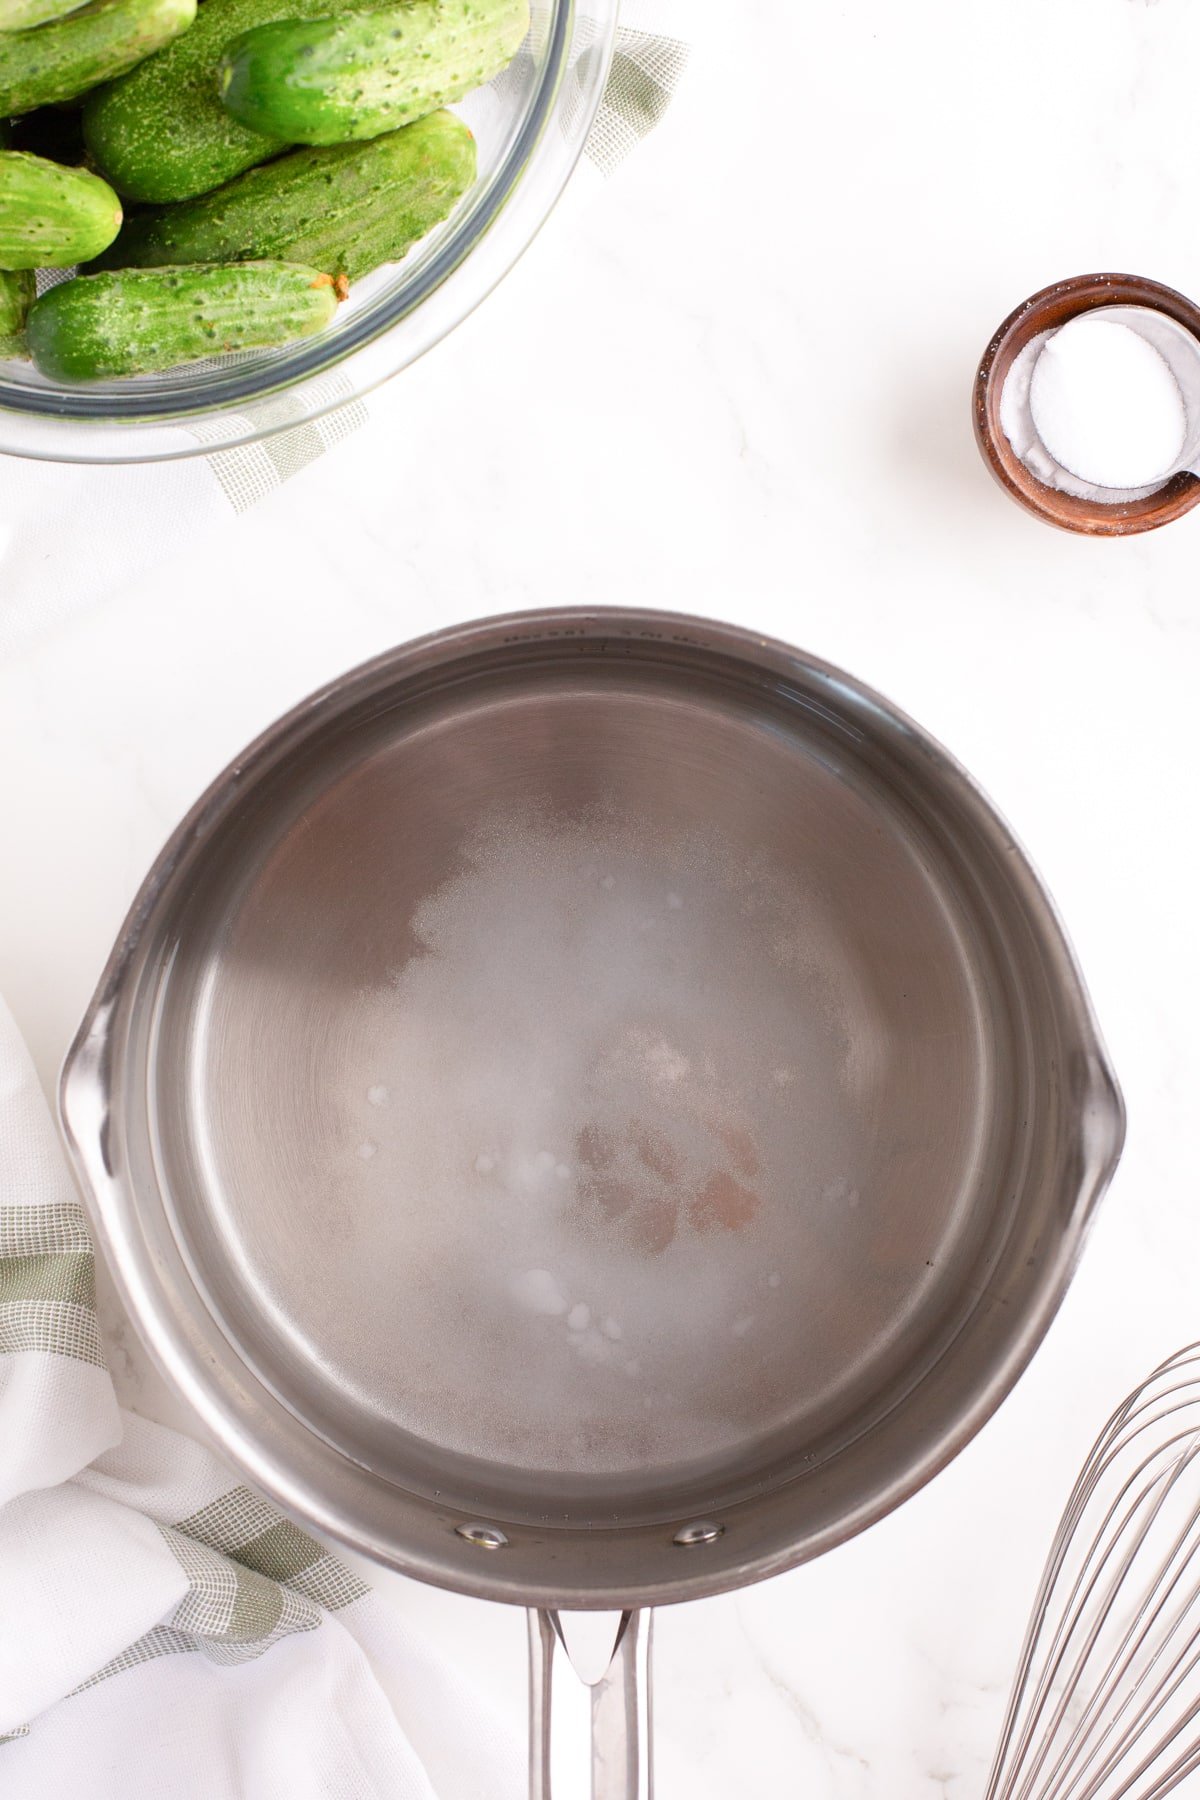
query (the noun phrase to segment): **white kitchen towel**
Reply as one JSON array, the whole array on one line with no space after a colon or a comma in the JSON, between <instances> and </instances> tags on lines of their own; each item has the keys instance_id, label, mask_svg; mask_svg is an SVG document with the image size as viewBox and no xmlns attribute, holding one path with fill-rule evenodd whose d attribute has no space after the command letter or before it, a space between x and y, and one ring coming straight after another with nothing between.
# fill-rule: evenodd
<instances>
[{"instance_id":1,"label":"white kitchen towel","mask_svg":"<svg viewBox=\"0 0 1200 1800\"><path fill-rule=\"evenodd\" d=\"M94 1304L94 1269L87 1223L30 1061L9 1014L0 1001L0 1794L7 1800L379 1800L520 1800L525 1772L517 1735L339 1561L249 1489L207 1449L183 1435L119 1410L105 1364Z\"/></svg>"},{"instance_id":2,"label":"white kitchen towel","mask_svg":"<svg viewBox=\"0 0 1200 1800\"><path fill-rule=\"evenodd\" d=\"M196 535L255 504L366 421L367 405L350 397L347 379L334 373L327 378L327 401L345 403L316 422L293 426L259 442L174 463L119 468L45 464L0 457L0 655L146 569L185 534ZM578 197L592 180L610 175L662 118L688 61L686 0L623 0L614 57L603 100L572 187ZM285 393L272 403L285 424L297 406ZM203 424L194 433L203 442Z\"/></svg>"}]
</instances>

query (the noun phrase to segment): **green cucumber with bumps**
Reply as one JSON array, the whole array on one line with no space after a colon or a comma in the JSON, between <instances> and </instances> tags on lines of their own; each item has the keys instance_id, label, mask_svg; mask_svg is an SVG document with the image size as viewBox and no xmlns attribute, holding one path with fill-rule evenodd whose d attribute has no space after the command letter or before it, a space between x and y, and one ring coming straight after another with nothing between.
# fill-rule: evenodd
<instances>
[{"instance_id":1,"label":"green cucumber with bumps","mask_svg":"<svg viewBox=\"0 0 1200 1800\"><path fill-rule=\"evenodd\" d=\"M116 268L269 257L308 263L354 279L398 258L448 214L476 177L476 144L467 126L452 113L442 111L395 132L361 143L297 150L243 174L215 193L182 204L135 213L98 266Z\"/></svg>"},{"instance_id":2,"label":"green cucumber with bumps","mask_svg":"<svg viewBox=\"0 0 1200 1800\"><path fill-rule=\"evenodd\" d=\"M318 20L288 20L257 26L232 42L218 69L222 104L242 125L294 144L325 145L372 138L412 122L486 84L512 61L529 31L529 0L406 0L377 12L342 14Z\"/></svg>"},{"instance_id":3,"label":"green cucumber with bumps","mask_svg":"<svg viewBox=\"0 0 1200 1800\"><path fill-rule=\"evenodd\" d=\"M70 266L96 257L116 239L122 220L122 208L118 197L107 183L89 171L69 168L23 151L0 150L0 269L21 270Z\"/></svg>"},{"instance_id":4,"label":"green cucumber with bumps","mask_svg":"<svg viewBox=\"0 0 1200 1800\"><path fill-rule=\"evenodd\" d=\"M11 357L25 354L24 328L27 315L36 295L36 280L32 270L0 271L0 357Z\"/></svg>"},{"instance_id":5,"label":"green cucumber with bumps","mask_svg":"<svg viewBox=\"0 0 1200 1800\"><path fill-rule=\"evenodd\" d=\"M31 308L26 327L27 343L37 369L51 378L71 382L132 376L172 368L187 362L233 351L282 345L322 330L334 316L339 296L331 276L311 268L267 261L250 263L133 270L79 276L47 291Z\"/></svg>"},{"instance_id":6,"label":"green cucumber with bumps","mask_svg":"<svg viewBox=\"0 0 1200 1800\"><path fill-rule=\"evenodd\" d=\"M122 196L149 203L181 201L209 192L287 147L286 142L240 125L222 106L217 88L219 63L231 42L250 28L284 18L324 17L340 10L338 0L204 0L193 28L150 61L88 98L84 115L85 140L94 163ZM371 10L376 0L357 0L361 10Z\"/></svg>"},{"instance_id":7,"label":"green cucumber with bumps","mask_svg":"<svg viewBox=\"0 0 1200 1800\"><path fill-rule=\"evenodd\" d=\"M196 0L93 0L91 4L57 22L26 31L0 33L0 114L21 114L48 103L68 101L129 72L186 32L196 16Z\"/></svg>"},{"instance_id":8,"label":"green cucumber with bumps","mask_svg":"<svg viewBox=\"0 0 1200 1800\"><path fill-rule=\"evenodd\" d=\"M76 10L83 4L85 0L0 0L0 32L5 32L32 29L62 17Z\"/></svg>"}]
</instances>

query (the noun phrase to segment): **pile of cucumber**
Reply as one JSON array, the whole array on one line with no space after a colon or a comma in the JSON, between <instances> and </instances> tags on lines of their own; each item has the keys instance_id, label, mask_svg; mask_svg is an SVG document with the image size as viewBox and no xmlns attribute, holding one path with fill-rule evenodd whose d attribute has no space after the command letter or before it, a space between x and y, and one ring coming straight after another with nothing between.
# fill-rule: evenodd
<instances>
[{"instance_id":1,"label":"pile of cucumber","mask_svg":"<svg viewBox=\"0 0 1200 1800\"><path fill-rule=\"evenodd\" d=\"M476 149L470 130L447 106L496 76L515 56L529 28L528 0L130 0L0 0L0 356L29 355L45 376L69 382L140 375L227 351L282 345L327 326L352 280L399 258L452 210L476 177ZM35 270L85 269L36 297Z\"/></svg>"}]
</instances>

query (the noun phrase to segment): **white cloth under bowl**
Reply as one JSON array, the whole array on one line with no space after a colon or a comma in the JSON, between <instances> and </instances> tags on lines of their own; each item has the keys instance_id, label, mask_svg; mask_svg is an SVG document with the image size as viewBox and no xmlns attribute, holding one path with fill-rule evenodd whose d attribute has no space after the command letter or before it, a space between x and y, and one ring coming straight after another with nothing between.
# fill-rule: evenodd
<instances>
[{"instance_id":1,"label":"white cloth under bowl","mask_svg":"<svg viewBox=\"0 0 1200 1800\"><path fill-rule=\"evenodd\" d=\"M364 425L371 409L388 410L387 388L369 401L350 400L312 423L295 426L256 443L168 464L86 467L0 457L0 655L152 567L168 549L249 508ZM623 0L612 69L603 99L569 192L572 206L584 203L589 187L600 184L661 121L686 66L693 21L687 0ZM348 385L336 373L329 378L331 400Z\"/></svg>"},{"instance_id":2,"label":"white cloth under bowl","mask_svg":"<svg viewBox=\"0 0 1200 1800\"><path fill-rule=\"evenodd\" d=\"M8 1011L0 1001L0 1636L0 1793L8 1800L382 1800L521 1800L526 1778L518 1721L501 1719L349 1569L249 1489L208 1448L118 1408L102 1349L94 1303L94 1267L87 1223L34 1070Z\"/></svg>"}]
</instances>

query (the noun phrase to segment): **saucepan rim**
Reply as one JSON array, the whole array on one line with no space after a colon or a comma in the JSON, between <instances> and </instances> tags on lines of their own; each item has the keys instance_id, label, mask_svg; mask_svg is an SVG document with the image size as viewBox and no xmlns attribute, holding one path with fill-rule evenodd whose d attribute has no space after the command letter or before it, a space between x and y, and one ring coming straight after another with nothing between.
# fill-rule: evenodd
<instances>
[{"instance_id":1,"label":"saucepan rim","mask_svg":"<svg viewBox=\"0 0 1200 1800\"><path fill-rule=\"evenodd\" d=\"M634 608L571 607L491 616L432 633L392 648L328 682L273 723L217 776L170 835L133 902L65 1061L58 1091L62 1127L89 1211L128 1313L162 1372L244 1472L295 1518L375 1559L431 1583L493 1600L548 1606L647 1605L710 1596L796 1565L855 1535L917 1491L970 1441L1014 1386L1057 1313L1095 1209L1120 1156L1125 1130L1124 1105L1075 956L1052 898L1007 823L971 776L944 747L891 701L828 662L741 627L683 614ZM155 1197L135 1192L121 1122L132 1073L124 1032L142 951L164 895L242 797L330 716L383 694L394 684L490 649L607 640L630 649L639 644L724 655L782 682L800 675L861 715L881 716L930 765L939 785L988 827L1016 885L1036 943L1055 984L1055 1000L1087 1074L1085 1099L1077 1105L1079 1191L1063 1198L1063 1217L1032 1306L969 1398L907 1463L834 1521L740 1562L681 1557L678 1576L614 1590L555 1581L553 1562L531 1580L527 1562L482 1553L465 1562L460 1538L439 1555L388 1538L347 1507L308 1486L281 1436L263 1423L274 1400L243 1362L246 1389L260 1390L236 1405L213 1371L214 1357L186 1303L168 1291L150 1248L132 1228Z\"/></svg>"}]
</instances>

